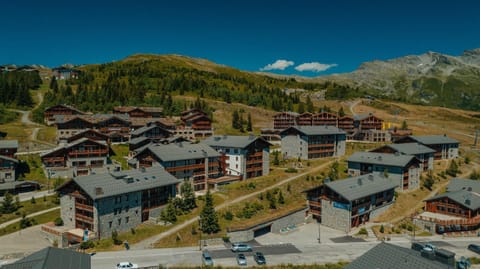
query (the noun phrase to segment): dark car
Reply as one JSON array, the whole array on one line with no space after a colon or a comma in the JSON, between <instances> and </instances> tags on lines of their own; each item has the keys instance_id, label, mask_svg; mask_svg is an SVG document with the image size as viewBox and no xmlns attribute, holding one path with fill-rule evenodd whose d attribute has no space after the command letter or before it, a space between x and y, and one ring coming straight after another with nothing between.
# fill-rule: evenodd
<instances>
[{"instance_id":1,"label":"dark car","mask_svg":"<svg viewBox=\"0 0 480 269\"><path fill-rule=\"evenodd\" d=\"M420 251L424 249L425 247L425 245L421 243L415 242L413 242L411 246L411 249L418 251Z\"/></svg>"},{"instance_id":2,"label":"dark car","mask_svg":"<svg viewBox=\"0 0 480 269\"><path fill-rule=\"evenodd\" d=\"M254 255L254 259L258 265L262 265L266 264L266 260L263 254L264 253L259 252L255 252Z\"/></svg>"},{"instance_id":3,"label":"dark car","mask_svg":"<svg viewBox=\"0 0 480 269\"><path fill-rule=\"evenodd\" d=\"M480 245L474 244L469 244L468 247L468 249L478 254L480 254Z\"/></svg>"}]
</instances>

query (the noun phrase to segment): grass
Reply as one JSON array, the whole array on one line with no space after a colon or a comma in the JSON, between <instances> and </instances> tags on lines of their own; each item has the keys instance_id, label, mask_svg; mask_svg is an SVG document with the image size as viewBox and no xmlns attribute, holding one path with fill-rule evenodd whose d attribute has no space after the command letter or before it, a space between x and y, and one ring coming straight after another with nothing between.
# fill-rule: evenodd
<instances>
[{"instance_id":1,"label":"grass","mask_svg":"<svg viewBox=\"0 0 480 269\"><path fill-rule=\"evenodd\" d=\"M31 219L32 225L35 225L47 223L53 221L57 218L60 217L60 209L59 209L49 212L27 219ZM16 222L16 223L11 224L4 228L0 229L0 236L16 232L20 230L20 222Z\"/></svg>"},{"instance_id":2,"label":"grass","mask_svg":"<svg viewBox=\"0 0 480 269\"><path fill-rule=\"evenodd\" d=\"M328 263L320 265L319 264L305 265L306 264L300 265L286 264L278 265L274 265L256 266L250 267L249 265L249 268L255 268L276 269L341 269L348 265L348 262L341 261L337 263ZM214 269L238 269L238 267L229 267L215 266L211 268ZM177 267L173 266L175 267L170 267L168 268L175 269L181 269L202 268L200 267Z\"/></svg>"},{"instance_id":3,"label":"grass","mask_svg":"<svg viewBox=\"0 0 480 269\"><path fill-rule=\"evenodd\" d=\"M44 202L44 198L37 198L35 204L31 204L31 200L20 202L21 207L15 212L14 213L6 214L0 214L0 223L4 223L11 220L21 217L21 212L23 212L27 215L44 210L52 208L57 206L59 205L54 202L57 198L53 196L46 196Z\"/></svg>"},{"instance_id":4,"label":"grass","mask_svg":"<svg viewBox=\"0 0 480 269\"><path fill-rule=\"evenodd\" d=\"M36 181L41 184L47 185L48 183L48 179L45 174L42 165L40 156L37 154L30 154L28 155L22 155L18 156L18 160L19 159L26 162L27 166L21 178L27 180L31 180Z\"/></svg>"},{"instance_id":5,"label":"grass","mask_svg":"<svg viewBox=\"0 0 480 269\"><path fill-rule=\"evenodd\" d=\"M56 128L54 127L44 127L40 129L37 136L37 140L42 141L44 141L50 143L55 143L56 141Z\"/></svg>"},{"instance_id":6,"label":"grass","mask_svg":"<svg viewBox=\"0 0 480 269\"><path fill-rule=\"evenodd\" d=\"M111 149L115 153L110 156L111 159L120 163L123 170L125 170L129 169L129 167L127 161L125 157L128 156L129 150L128 145L118 144L120 145L111 145Z\"/></svg>"}]
</instances>

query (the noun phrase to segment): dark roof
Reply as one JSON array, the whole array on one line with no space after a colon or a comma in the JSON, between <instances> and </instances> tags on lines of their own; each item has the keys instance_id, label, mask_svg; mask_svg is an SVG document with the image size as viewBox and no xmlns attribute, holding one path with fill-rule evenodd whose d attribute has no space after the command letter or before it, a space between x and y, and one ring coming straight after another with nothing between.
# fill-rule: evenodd
<instances>
[{"instance_id":1,"label":"dark roof","mask_svg":"<svg viewBox=\"0 0 480 269\"><path fill-rule=\"evenodd\" d=\"M387 153L365 152L356 152L350 156L347 160L349 162L363 163L383 165L398 167L404 167L414 159L417 157L411 155L391 154Z\"/></svg>"},{"instance_id":2,"label":"dark roof","mask_svg":"<svg viewBox=\"0 0 480 269\"><path fill-rule=\"evenodd\" d=\"M346 132L334 126L292 126L282 131L280 134L282 134L286 132L291 129L297 130L297 131L306 135L321 135L342 134L346 134Z\"/></svg>"},{"instance_id":3,"label":"dark roof","mask_svg":"<svg viewBox=\"0 0 480 269\"><path fill-rule=\"evenodd\" d=\"M74 107L69 105L63 104L60 104L56 105L46 108L45 111L49 111L50 110L57 107L62 107L67 108L71 110L75 111L80 114L85 114L85 112L81 111Z\"/></svg>"},{"instance_id":4,"label":"dark roof","mask_svg":"<svg viewBox=\"0 0 480 269\"><path fill-rule=\"evenodd\" d=\"M93 140L86 137L83 137L79 139L71 142L67 144L58 146L59 147L54 148L51 150L40 154L40 157L43 157L63 149L67 149L74 146L85 142L88 141L104 146L108 146L105 141L97 140Z\"/></svg>"},{"instance_id":5,"label":"dark roof","mask_svg":"<svg viewBox=\"0 0 480 269\"><path fill-rule=\"evenodd\" d=\"M428 135L426 136L409 136L409 137L418 142L425 145L442 144L459 144L459 141L456 140L447 136L448 135Z\"/></svg>"},{"instance_id":6,"label":"dark roof","mask_svg":"<svg viewBox=\"0 0 480 269\"><path fill-rule=\"evenodd\" d=\"M418 143L403 143L401 144L392 144L386 145L384 146L389 147L394 150L400 153L408 155L424 154L429 153L433 153L436 151L428 147Z\"/></svg>"},{"instance_id":7,"label":"dark roof","mask_svg":"<svg viewBox=\"0 0 480 269\"><path fill-rule=\"evenodd\" d=\"M120 171L121 172L115 172L98 174L76 177L72 180L89 195L94 200L126 193L140 191L163 186L171 185L180 183L182 180L175 178L161 166L156 166L150 168Z\"/></svg>"},{"instance_id":8,"label":"dark roof","mask_svg":"<svg viewBox=\"0 0 480 269\"><path fill-rule=\"evenodd\" d=\"M11 190L20 189L33 186L37 188L41 187L40 186L38 182L34 181L31 181L26 180L22 181L14 181L2 183L0 185L0 190Z\"/></svg>"},{"instance_id":9,"label":"dark roof","mask_svg":"<svg viewBox=\"0 0 480 269\"><path fill-rule=\"evenodd\" d=\"M476 180L455 178L451 180L447 186L447 192L451 192L459 190L467 190L471 189L471 191L475 192L480 194L480 181Z\"/></svg>"},{"instance_id":10,"label":"dark roof","mask_svg":"<svg viewBox=\"0 0 480 269\"><path fill-rule=\"evenodd\" d=\"M253 136L254 135L248 136L237 136L225 135L223 136L213 136L209 137L203 141L206 144L212 147L238 148L242 149L257 141L260 141L266 144L271 145L271 144L263 139L264 138Z\"/></svg>"},{"instance_id":11,"label":"dark roof","mask_svg":"<svg viewBox=\"0 0 480 269\"><path fill-rule=\"evenodd\" d=\"M420 252L414 250L383 242L377 245L356 259L345 267L343 269L421 269L444 269L451 268L446 264L444 264L437 261L422 257Z\"/></svg>"},{"instance_id":12,"label":"dark roof","mask_svg":"<svg viewBox=\"0 0 480 269\"><path fill-rule=\"evenodd\" d=\"M172 132L155 124L150 124L152 125L143 126L131 132L132 137L133 136L137 136L145 134L144 133L156 128L159 128L165 132L165 133L172 134Z\"/></svg>"},{"instance_id":13,"label":"dark roof","mask_svg":"<svg viewBox=\"0 0 480 269\"><path fill-rule=\"evenodd\" d=\"M378 117L375 116L371 113L366 113L364 114L358 114L353 116L354 120L360 121L366 119L371 116L378 118Z\"/></svg>"},{"instance_id":14,"label":"dark roof","mask_svg":"<svg viewBox=\"0 0 480 269\"><path fill-rule=\"evenodd\" d=\"M66 249L61 249L52 247L48 247L30 255L11 264L2 265L2 269L61 269L91 269L91 255Z\"/></svg>"},{"instance_id":15,"label":"dark roof","mask_svg":"<svg viewBox=\"0 0 480 269\"><path fill-rule=\"evenodd\" d=\"M390 179L379 175L371 174L367 174L360 176L354 177L323 183L328 187L346 199L351 201L374 194L388 190L396 188L397 184Z\"/></svg>"},{"instance_id":16,"label":"dark roof","mask_svg":"<svg viewBox=\"0 0 480 269\"><path fill-rule=\"evenodd\" d=\"M145 141L146 140L150 140L150 138L142 136L138 136L140 137L132 138L130 139L129 144L131 145L135 145Z\"/></svg>"},{"instance_id":17,"label":"dark roof","mask_svg":"<svg viewBox=\"0 0 480 269\"><path fill-rule=\"evenodd\" d=\"M458 191L447 192L437 195L431 198L426 200L427 201L431 201L446 197L453 201L454 201L463 206L472 210L476 210L480 208L480 194L473 192L465 190L456 190Z\"/></svg>"},{"instance_id":18,"label":"dark roof","mask_svg":"<svg viewBox=\"0 0 480 269\"><path fill-rule=\"evenodd\" d=\"M0 148L18 148L18 140L0 140Z\"/></svg>"},{"instance_id":19,"label":"dark roof","mask_svg":"<svg viewBox=\"0 0 480 269\"><path fill-rule=\"evenodd\" d=\"M55 123L60 124L65 123L78 118L83 120L94 124L102 122L111 119L116 118L122 121L124 121L130 123L130 118L128 114L94 114L90 115L54 115Z\"/></svg>"},{"instance_id":20,"label":"dark roof","mask_svg":"<svg viewBox=\"0 0 480 269\"><path fill-rule=\"evenodd\" d=\"M164 161L171 161L184 160L197 159L209 157L219 157L221 154L206 144L200 143L195 144L186 142L179 142L181 143L161 144L149 144L147 148L161 160Z\"/></svg>"}]
</instances>

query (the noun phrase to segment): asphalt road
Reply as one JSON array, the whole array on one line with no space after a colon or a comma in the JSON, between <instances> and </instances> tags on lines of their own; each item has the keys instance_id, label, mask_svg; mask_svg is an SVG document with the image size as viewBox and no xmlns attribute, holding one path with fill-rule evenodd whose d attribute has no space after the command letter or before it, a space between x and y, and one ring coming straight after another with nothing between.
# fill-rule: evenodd
<instances>
[{"instance_id":1,"label":"asphalt road","mask_svg":"<svg viewBox=\"0 0 480 269\"><path fill-rule=\"evenodd\" d=\"M261 252L265 255L281 255L295 253L301 253L301 251L292 244L278 244L280 245L257 246L253 246L253 252L242 252L247 258L251 256L253 257L254 252ZM213 259L231 258L235 258L239 252L236 253L231 251L230 249L220 249L214 250L209 251Z\"/></svg>"}]
</instances>

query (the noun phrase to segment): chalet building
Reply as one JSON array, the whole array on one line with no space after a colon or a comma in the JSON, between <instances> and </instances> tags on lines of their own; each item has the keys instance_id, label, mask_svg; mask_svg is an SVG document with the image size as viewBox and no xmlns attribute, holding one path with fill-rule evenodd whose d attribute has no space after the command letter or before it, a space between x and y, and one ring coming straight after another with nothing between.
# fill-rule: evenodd
<instances>
[{"instance_id":1,"label":"chalet building","mask_svg":"<svg viewBox=\"0 0 480 269\"><path fill-rule=\"evenodd\" d=\"M445 135L439 135L417 136L409 136L398 140L394 143L418 143L428 147L435 150L434 157L435 160L452 159L459 157L459 141L451 138L444 134Z\"/></svg>"},{"instance_id":2,"label":"chalet building","mask_svg":"<svg viewBox=\"0 0 480 269\"><path fill-rule=\"evenodd\" d=\"M411 129L399 129L395 127L393 128L388 129L389 134L390 132L391 140L394 144L395 143L399 140L406 137L411 136L413 132L412 131Z\"/></svg>"},{"instance_id":3,"label":"chalet building","mask_svg":"<svg viewBox=\"0 0 480 269\"><path fill-rule=\"evenodd\" d=\"M18 149L18 141L16 140L0 140L0 155L5 156L11 158L15 158L15 155Z\"/></svg>"},{"instance_id":4,"label":"chalet building","mask_svg":"<svg viewBox=\"0 0 480 269\"><path fill-rule=\"evenodd\" d=\"M415 143L405 143L403 144L389 144L378 148L371 151L371 152L384 153L388 153L393 154L398 153L404 155L412 155L416 157L420 162L420 168L424 171L429 170L433 170L434 162L434 155L435 151L432 149L421 144Z\"/></svg>"},{"instance_id":5,"label":"chalet building","mask_svg":"<svg viewBox=\"0 0 480 269\"><path fill-rule=\"evenodd\" d=\"M356 115L354 117L354 124L355 128L357 128L361 130L382 130L383 122L385 122L381 119L375 116L371 113L366 114Z\"/></svg>"},{"instance_id":6,"label":"chalet building","mask_svg":"<svg viewBox=\"0 0 480 269\"><path fill-rule=\"evenodd\" d=\"M381 242L345 266L344 269L356 269L379 268L412 269L442 269L467 268L467 265L461 267L456 265L455 256L456 254L445 249L437 248L434 253L426 251L418 251L411 248L407 248L385 242Z\"/></svg>"},{"instance_id":7,"label":"chalet building","mask_svg":"<svg viewBox=\"0 0 480 269\"><path fill-rule=\"evenodd\" d=\"M58 115L82 115L87 114L73 107L72 106L59 104L59 105L52 106L45 109L44 114L44 120L45 124L49 125L53 125L55 122L55 116Z\"/></svg>"},{"instance_id":8,"label":"chalet building","mask_svg":"<svg viewBox=\"0 0 480 269\"><path fill-rule=\"evenodd\" d=\"M338 124L338 118L336 114L327 112L322 112L318 113L314 113L312 116L312 126L324 126L322 125L329 126L337 126Z\"/></svg>"},{"instance_id":9,"label":"chalet building","mask_svg":"<svg viewBox=\"0 0 480 269\"><path fill-rule=\"evenodd\" d=\"M51 247L47 247L42 249L12 263L6 264L2 264L2 269L57 269L61 268L68 269L91 269L91 255L86 253L82 253L74 250Z\"/></svg>"},{"instance_id":10,"label":"chalet building","mask_svg":"<svg viewBox=\"0 0 480 269\"><path fill-rule=\"evenodd\" d=\"M52 69L53 73L52 73L54 77L58 80L77 79L78 79L79 76L81 72L80 70L64 67L58 67Z\"/></svg>"},{"instance_id":11,"label":"chalet building","mask_svg":"<svg viewBox=\"0 0 480 269\"><path fill-rule=\"evenodd\" d=\"M163 116L163 108L159 107L145 107L125 106L117 106L113 108L113 113L116 114L127 114L132 118L159 118Z\"/></svg>"},{"instance_id":12,"label":"chalet building","mask_svg":"<svg viewBox=\"0 0 480 269\"><path fill-rule=\"evenodd\" d=\"M109 157L109 146L103 142L91 140L87 138L82 138L71 143L58 147L40 155L42 162L46 169L51 171L56 170L64 170L64 168L68 168L73 169L73 173L76 175L87 175L97 168L101 168L106 165Z\"/></svg>"},{"instance_id":13,"label":"chalet building","mask_svg":"<svg viewBox=\"0 0 480 269\"><path fill-rule=\"evenodd\" d=\"M164 125L159 122L151 122L146 125L131 132L131 138L146 137L154 139L161 139L171 137L173 134L173 132L167 129L165 125Z\"/></svg>"},{"instance_id":14,"label":"chalet building","mask_svg":"<svg viewBox=\"0 0 480 269\"><path fill-rule=\"evenodd\" d=\"M163 118L143 118L133 117L135 118L130 118L129 122L130 120L131 126L130 124L131 129L136 130L145 126L148 126L153 124L163 128L163 129L168 130L172 132L174 132L176 128L176 126L175 122L177 117Z\"/></svg>"},{"instance_id":15,"label":"chalet building","mask_svg":"<svg viewBox=\"0 0 480 269\"><path fill-rule=\"evenodd\" d=\"M391 136L390 132L383 130L379 130L371 129L369 130L361 131L361 136L357 136L356 138L362 140L362 141L377 142L387 142L391 141Z\"/></svg>"},{"instance_id":16,"label":"chalet building","mask_svg":"<svg viewBox=\"0 0 480 269\"><path fill-rule=\"evenodd\" d=\"M267 175L269 174L269 148L271 144L263 139L252 135L250 136L225 136L215 136L207 138L204 143L226 156L226 175L240 176L243 179L247 179Z\"/></svg>"},{"instance_id":17,"label":"chalet building","mask_svg":"<svg viewBox=\"0 0 480 269\"><path fill-rule=\"evenodd\" d=\"M480 228L480 182L475 180L463 179L452 179L448 186L446 192L435 196L425 201L425 213L417 217L421 223L429 222L430 226L434 226L437 233L444 233L468 231L473 231Z\"/></svg>"},{"instance_id":18,"label":"chalet building","mask_svg":"<svg viewBox=\"0 0 480 269\"><path fill-rule=\"evenodd\" d=\"M182 123L176 127L175 133L177 136L181 136L192 140L209 137L213 135L212 120L208 117L206 113L200 110L196 109L192 109L182 113L181 119Z\"/></svg>"},{"instance_id":19,"label":"chalet building","mask_svg":"<svg viewBox=\"0 0 480 269\"><path fill-rule=\"evenodd\" d=\"M205 190L209 179L217 178L224 174L225 170L225 166L224 161L221 157L222 155L206 144L198 143L193 143L179 142L181 143L161 144L149 144L135 155L133 159L129 160L129 165L139 168L144 167L163 166L167 171L177 178L191 181L195 191Z\"/></svg>"},{"instance_id":20,"label":"chalet building","mask_svg":"<svg viewBox=\"0 0 480 269\"><path fill-rule=\"evenodd\" d=\"M57 128L57 141L65 139L84 131L86 129L94 129L99 132L108 136L111 142L124 142L128 141L130 134L130 121L128 115L116 114L117 115L109 114L95 114L93 115L59 115L55 116L55 124Z\"/></svg>"},{"instance_id":21,"label":"chalet building","mask_svg":"<svg viewBox=\"0 0 480 269\"><path fill-rule=\"evenodd\" d=\"M309 112L305 112L297 116L296 121L296 125L303 126L312 126L312 120L313 114Z\"/></svg>"},{"instance_id":22,"label":"chalet building","mask_svg":"<svg viewBox=\"0 0 480 269\"><path fill-rule=\"evenodd\" d=\"M110 237L113 230L120 232L129 231L150 218L158 217L170 197L175 197L177 186L182 180L175 178L162 167L155 167L98 174L93 174L88 176L76 177L61 186L57 190L60 196L61 210L61 217L67 227L86 229L95 234L98 239Z\"/></svg>"},{"instance_id":23,"label":"chalet building","mask_svg":"<svg viewBox=\"0 0 480 269\"><path fill-rule=\"evenodd\" d=\"M3 183L10 182L14 182L16 179L16 169L18 164L18 160L14 158L9 157L2 155L0 155L0 185Z\"/></svg>"},{"instance_id":24,"label":"chalet building","mask_svg":"<svg viewBox=\"0 0 480 269\"><path fill-rule=\"evenodd\" d=\"M273 117L274 125L274 129L281 130L297 125L297 118L299 114L294 112L282 112L275 114Z\"/></svg>"},{"instance_id":25,"label":"chalet building","mask_svg":"<svg viewBox=\"0 0 480 269\"><path fill-rule=\"evenodd\" d=\"M273 143L277 143L276 144L281 141L281 137L280 134L281 130L269 128L262 128L261 131L261 136L264 140L268 141L273 144Z\"/></svg>"},{"instance_id":26,"label":"chalet building","mask_svg":"<svg viewBox=\"0 0 480 269\"><path fill-rule=\"evenodd\" d=\"M388 178L392 180L400 187L399 190L413 190L419 188L420 176L421 172L420 165L420 161L415 156L409 155L394 154L370 152L356 152L347 159L348 165L348 174L351 176L357 176L372 173L379 175L388 175Z\"/></svg>"},{"instance_id":27,"label":"chalet building","mask_svg":"<svg viewBox=\"0 0 480 269\"><path fill-rule=\"evenodd\" d=\"M398 186L395 181L377 174L366 174L364 175L333 181L326 180L323 185L306 191L310 213L319 221L324 225L342 231L348 232L353 228L365 223L374 218L389 208L395 201L394 191Z\"/></svg>"},{"instance_id":28,"label":"chalet building","mask_svg":"<svg viewBox=\"0 0 480 269\"><path fill-rule=\"evenodd\" d=\"M346 133L338 128L333 126L299 126L297 127L291 127L281 131L281 150L283 158L299 158L305 160L317 158L336 156L342 156L345 154L346 144Z\"/></svg>"},{"instance_id":29,"label":"chalet building","mask_svg":"<svg viewBox=\"0 0 480 269\"><path fill-rule=\"evenodd\" d=\"M354 118L349 116L338 117L338 123L337 127L340 129L344 130L347 134L351 134L354 132L355 128L354 122Z\"/></svg>"},{"instance_id":30,"label":"chalet building","mask_svg":"<svg viewBox=\"0 0 480 269\"><path fill-rule=\"evenodd\" d=\"M93 129L87 129L85 130L80 132L61 141L59 142L64 143L71 143L75 141L79 140L83 138L86 138L90 140L102 142L106 144L110 144L110 138L109 136L99 132L97 130Z\"/></svg>"}]
</instances>

